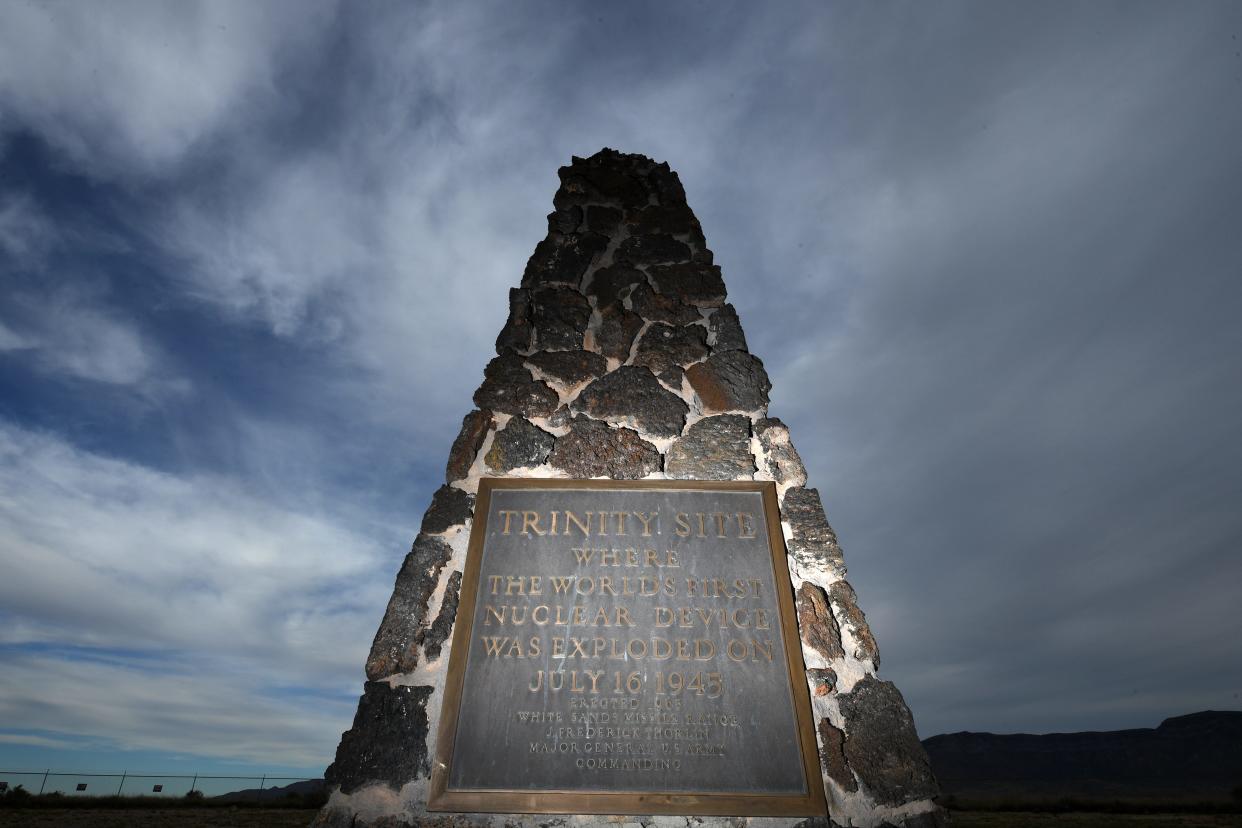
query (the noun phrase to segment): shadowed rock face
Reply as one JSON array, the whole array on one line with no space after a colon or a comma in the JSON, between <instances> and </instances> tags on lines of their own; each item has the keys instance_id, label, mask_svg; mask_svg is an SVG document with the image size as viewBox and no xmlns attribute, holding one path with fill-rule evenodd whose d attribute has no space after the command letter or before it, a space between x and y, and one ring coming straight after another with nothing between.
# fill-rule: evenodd
<instances>
[{"instance_id":1,"label":"shadowed rock face","mask_svg":"<svg viewBox=\"0 0 1242 828\"><path fill-rule=\"evenodd\" d=\"M929 799L938 795L939 791L926 754L918 740L912 717L900 693L893 684L868 676L854 686L851 692L840 697L840 706L846 725L844 751L847 762L879 804L896 805L919 799Z\"/></svg>"},{"instance_id":2,"label":"shadowed rock face","mask_svg":"<svg viewBox=\"0 0 1242 828\"><path fill-rule=\"evenodd\" d=\"M637 366L623 366L593 382L583 390L571 408L596 419L619 421L632 421L641 431L662 437L676 436L681 432L688 409L686 402L663 387L648 368Z\"/></svg>"},{"instance_id":3,"label":"shadowed rock face","mask_svg":"<svg viewBox=\"0 0 1242 828\"><path fill-rule=\"evenodd\" d=\"M439 709L447 651L462 598L464 531L471 523L479 475L530 476L534 470L571 478L734 480L774 480L791 564L798 625L823 773L842 822L884 822L869 811L877 806L907 805L903 828L943 825L929 798L937 790L908 711L895 687L874 677L879 661L875 643L846 574L841 550L784 423L767 415L770 381L762 362L749 352L737 311L727 300L724 281L675 172L646 158L605 150L562 168L546 237L527 262L519 287L510 290L509 314L474 399L478 409L465 416L446 465L446 483L435 494L414 547L406 558L367 663L368 682L353 727L344 736L328 778L346 794L374 782L396 791L409 781L426 777L429 752L428 713ZM403 824L488 825L493 817L471 814L432 818L385 790L356 810L347 796L323 811L315 824L361 828ZM834 823L820 818L775 820L771 828L827 828ZM541 825L561 818L506 816L506 824ZM736 825L729 818L695 818L711 828ZM584 828L610 820L568 817Z\"/></svg>"},{"instance_id":4,"label":"shadowed rock face","mask_svg":"<svg viewBox=\"0 0 1242 828\"><path fill-rule=\"evenodd\" d=\"M548 461L554 467L565 471L569 476L579 478L607 477L614 479L640 479L660 468L660 455L654 446L641 438L637 432L627 428L609 428L606 424L577 416L571 423L569 433L557 439Z\"/></svg>"},{"instance_id":5,"label":"shadowed rock face","mask_svg":"<svg viewBox=\"0 0 1242 828\"><path fill-rule=\"evenodd\" d=\"M754 458L749 449L750 421L741 415L723 415L702 419L688 428L687 433L669 448L665 471L668 477L678 479L727 480L751 479L755 470Z\"/></svg>"},{"instance_id":6,"label":"shadowed rock face","mask_svg":"<svg viewBox=\"0 0 1242 828\"><path fill-rule=\"evenodd\" d=\"M551 450L555 439L552 435L544 431L523 418L514 416L502 430L496 433L491 447L485 457L485 463L488 469L495 473L505 473L521 467L534 467L542 464Z\"/></svg>"},{"instance_id":7,"label":"shadowed rock face","mask_svg":"<svg viewBox=\"0 0 1242 828\"><path fill-rule=\"evenodd\" d=\"M428 603L437 583L440 572L451 556L451 549L444 541L435 536L420 534L416 539L398 574L394 591L374 640L366 667L367 677L373 680L397 673L412 671L418 664L418 637L426 617Z\"/></svg>"},{"instance_id":8,"label":"shadowed rock face","mask_svg":"<svg viewBox=\"0 0 1242 828\"><path fill-rule=\"evenodd\" d=\"M334 762L325 770L325 781L330 786L339 785L343 793L350 793L372 782L384 782L395 788L416 777L428 775L430 770L427 751L428 719L425 709L432 687L389 686L380 682L367 682L351 728L343 734Z\"/></svg>"}]
</instances>

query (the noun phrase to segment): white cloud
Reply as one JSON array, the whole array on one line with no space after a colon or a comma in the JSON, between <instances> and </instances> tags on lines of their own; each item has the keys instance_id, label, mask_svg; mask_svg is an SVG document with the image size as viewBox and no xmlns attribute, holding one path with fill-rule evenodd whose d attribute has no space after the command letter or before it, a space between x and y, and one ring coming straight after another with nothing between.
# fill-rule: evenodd
<instances>
[{"instance_id":1,"label":"white cloud","mask_svg":"<svg viewBox=\"0 0 1242 828\"><path fill-rule=\"evenodd\" d=\"M158 663L158 667L139 661L102 661L69 659L43 654L19 652L6 654L5 670L0 675L0 719L10 726L19 722L22 728L71 735L79 741L18 733L0 735L0 742L54 748L81 747L81 737L121 749L161 750L180 755L189 754L273 766L325 767L343 730L348 724L352 699L301 698L275 695L264 682L272 678L270 671L247 671L212 657Z\"/></svg>"},{"instance_id":2,"label":"white cloud","mask_svg":"<svg viewBox=\"0 0 1242 828\"><path fill-rule=\"evenodd\" d=\"M334 4L318 2L254 3L223 0L169 4L135 1L103 5L88 3L23 3L6 5L0 32L0 130L30 125L90 173L133 168L144 174L165 169L225 125L241 111L252 112L279 101L278 67L285 48L303 43L332 20Z\"/></svg>"},{"instance_id":3,"label":"white cloud","mask_svg":"<svg viewBox=\"0 0 1242 828\"><path fill-rule=\"evenodd\" d=\"M3 425L0 429L0 523L6 527L5 576L0 583L0 606L30 631L29 640L81 647L162 652L189 652L246 659L257 675L275 682L330 681L357 669L390 589L394 555L376 540L349 527L346 517L281 505L235 480L205 476L180 476L80 450L55 437Z\"/></svg>"},{"instance_id":4,"label":"white cloud","mask_svg":"<svg viewBox=\"0 0 1242 828\"><path fill-rule=\"evenodd\" d=\"M15 289L6 308L13 319L7 324L0 322L0 351L19 352L43 371L61 376L115 386L129 387L142 393L183 393L189 389L184 380L169 375L158 347L142 335L134 324L80 290L67 289L37 294Z\"/></svg>"}]
</instances>

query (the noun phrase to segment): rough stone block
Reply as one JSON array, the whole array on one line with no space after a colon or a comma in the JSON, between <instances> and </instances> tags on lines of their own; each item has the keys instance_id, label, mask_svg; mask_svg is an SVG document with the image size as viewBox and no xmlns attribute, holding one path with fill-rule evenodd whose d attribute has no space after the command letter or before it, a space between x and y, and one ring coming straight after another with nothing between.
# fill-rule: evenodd
<instances>
[{"instance_id":1,"label":"rough stone block","mask_svg":"<svg viewBox=\"0 0 1242 828\"><path fill-rule=\"evenodd\" d=\"M724 304L713 312L709 319L709 327L713 352L721 352L731 350L747 351L747 343L736 311L731 304Z\"/></svg>"},{"instance_id":2,"label":"rough stone block","mask_svg":"<svg viewBox=\"0 0 1242 828\"><path fill-rule=\"evenodd\" d=\"M724 302L726 293L725 288L719 267L701 262L687 262L677 264L655 265L648 269L658 292L677 296L684 302L702 305L719 305Z\"/></svg>"},{"instance_id":3,"label":"rough stone block","mask_svg":"<svg viewBox=\"0 0 1242 828\"><path fill-rule=\"evenodd\" d=\"M514 288L509 291L509 316L496 341L497 354L502 354L509 350L524 351L530 348L533 336L533 328L530 321L531 295L529 290Z\"/></svg>"},{"instance_id":4,"label":"rough stone block","mask_svg":"<svg viewBox=\"0 0 1242 828\"><path fill-rule=\"evenodd\" d=\"M638 235L625 239L619 246L614 255L617 260L640 266L689 262L691 257L691 250L686 244L667 235Z\"/></svg>"},{"instance_id":5,"label":"rough stone block","mask_svg":"<svg viewBox=\"0 0 1242 828\"><path fill-rule=\"evenodd\" d=\"M670 204L650 205L630 212L625 221L632 237L646 234L693 235L698 229L698 223L689 207L683 202Z\"/></svg>"},{"instance_id":6,"label":"rough stone block","mask_svg":"<svg viewBox=\"0 0 1242 828\"><path fill-rule=\"evenodd\" d=\"M764 418L757 422L754 429L766 459L766 470L777 483L795 486L804 486L807 480L807 474L799 455L791 442L788 428L777 418Z\"/></svg>"},{"instance_id":7,"label":"rough stone block","mask_svg":"<svg viewBox=\"0 0 1242 828\"><path fill-rule=\"evenodd\" d=\"M513 417L504 428L497 433L485 457L485 463L492 472L503 474L521 467L535 467L543 463L551 450L555 440L554 436L532 424L522 417Z\"/></svg>"},{"instance_id":8,"label":"rough stone block","mask_svg":"<svg viewBox=\"0 0 1242 828\"><path fill-rule=\"evenodd\" d=\"M689 325L702 317L697 308L684 303L675 296L656 293L644 282L634 288L629 297L631 309L648 321L666 323L678 326Z\"/></svg>"},{"instance_id":9,"label":"rough stone block","mask_svg":"<svg viewBox=\"0 0 1242 828\"><path fill-rule=\"evenodd\" d=\"M630 428L611 428L607 424L584 417L575 417L571 423L569 433L558 438L548 459L549 464L577 478L608 477L615 479L640 479L661 468L659 451Z\"/></svg>"},{"instance_id":10,"label":"rough stone block","mask_svg":"<svg viewBox=\"0 0 1242 828\"><path fill-rule=\"evenodd\" d=\"M657 322L648 327L641 337L635 350L634 364L649 367L653 373L660 374L672 367L681 367L695 363L705 358L708 354L705 329L699 325L680 327Z\"/></svg>"},{"instance_id":11,"label":"rough stone block","mask_svg":"<svg viewBox=\"0 0 1242 828\"><path fill-rule=\"evenodd\" d=\"M623 361L628 359L633 341L643 325L642 317L613 303L600 310L601 323L595 335L595 343L601 354L607 357Z\"/></svg>"},{"instance_id":12,"label":"rough stone block","mask_svg":"<svg viewBox=\"0 0 1242 828\"><path fill-rule=\"evenodd\" d=\"M685 372L680 366L673 365L658 374L658 378L662 384L677 393L681 393L682 382Z\"/></svg>"},{"instance_id":13,"label":"rough stone block","mask_svg":"<svg viewBox=\"0 0 1242 828\"><path fill-rule=\"evenodd\" d=\"M577 350L578 351L561 351L539 352L526 357L527 363L536 367L544 374L553 378L563 384L572 386L600 376L607 372L607 363L604 357L594 352Z\"/></svg>"},{"instance_id":14,"label":"rough stone block","mask_svg":"<svg viewBox=\"0 0 1242 828\"><path fill-rule=\"evenodd\" d=\"M752 411L766 407L771 383L760 360L745 352L739 351L727 351L722 353L715 353L704 362L696 364L686 371L690 381L707 412Z\"/></svg>"},{"instance_id":15,"label":"rough stone block","mask_svg":"<svg viewBox=\"0 0 1242 828\"><path fill-rule=\"evenodd\" d=\"M535 290L532 295L531 319L534 329L534 340L537 347L544 350L582 349L583 336L591 316L589 300L574 288L552 287Z\"/></svg>"},{"instance_id":16,"label":"rough stone block","mask_svg":"<svg viewBox=\"0 0 1242 828\"><path fill-rule=\"evenodd\" d=\"M869 676L856 683L850 693L840 695L840 707L845 723L844 753L848 764L879 804L894 806L936 797L939 793L928 758L918 738L912 717L900 693L892 683Z\"/></svg>"},{"instance_id":17,"label":"rough stone block","mask_svg":"<svg viewBox=\"0 0 1242 828\"><path fill-rule=\"evenodd\" d=\"M788 542L788 550L803 566L824 567L843 576L845 571L842 553L834 533L826 519L817 489L794 486L787 490L781 504L781 519L790 525L792 536Z\"/></svg>"},{"instance_id":18,"label":"rough stone block","mask_svg":"<svg viewBox=\"0 0 1242 828\"><path fill-rule=\"evenodd\" d=\"M640 271L624 264L614 264L595 271L586 290L587 294L595 298L597 308L602 308L618 303L636 285L646 285L646 276Z\"/></svg>"},{"instance_id":19,"label":"rough stone block","mask_svg":"<svg viewBox=\"0 0 1242 828\"><path fill-rule=\"evenodd\" d=\"M466 477L489 431L495 422L490 411L475 410L465 416L460 430L452 445L446 467L446 482L450 483Z\"/></svg>"},{"instance_id":20,"label":"rough stone block","mask_svg":"<svg viewBox=\"0 0 1242 828\"><path fill-rule=\"evenodd\" d=\"M702 419L690 426L685 435L674 442L669 448L664 471L670 478L681 479L730 480L752 478L755 470L754 458L750 451L750 421L741 415L722 415Z\"/></svg>"},{"instance_id":21,"label":"rough stone block","mask_svg":"<svg viewBox=\"0 0 1242 828\"><path fill-rule=\"evenodd\" d=\"M427 629L422 638L423 652L427 658L433 660L439 658L443 644L452 630L460 598L460 586L463 575L462 571L454 571L449 577L439 611L434 621Z\"/></svg>"},{"instance_id":22,"label":"rough stone block","mask_svg":"<svg viewBox=\"0 0 1242 828\"><path fill-rule=\"evenodd\" d=\"M441 533L455 525L463 524L473 516L474 496L462 490L446 484L442 486L434 493L431 504L425 513L421 527L421 532L430 534Z\"/></svg>"},{"instance_id":23,"label":"rough stone block","mask_svg":"<svg viewBox=\"0 0 1242 828\"><path fill-rule=\"evenodd\" d=\"M567 171L571 177L579 178L587 187L586 194L600 201L611 201L627 208L634 208L646 205L649 200L648 187L634 169L635 163L620 153L606 149L587 159L578 159L568 168L561 168L562 173ZM568 182L563 174L562 190L566 189Z\"/></svg>"},{"instance_id":24,"label":"rough stone block","mask_svg":"<svg viewBox=\"0 0 1242 828\"><path fill-rule=\"evenodd\" d=\"M820 697L828 695L835 690L838 678L836 672L830 668L812 668L807 670L807 674L811 679L814 685L814 695Z\"/></svg>"},{"instance_id":25,"label":"rough stone block","mask_svg":"<svg viewBox=\"0 0 1242 828\"><path fill-rule=\"evenodd\" d=\"M805 646L815 651L826 660L844 657L839 629L830 607L827 593L820 587L810 582L804 582L796 592L796 606L798 622L801 638Z\"/></svg>"},{"instance_id":26,"label":"rough stone block","mask_svg":"<svg viewBox=\"0 0 1242 828\"><path fill-rule=\"evenodd\" d=\"M521 284L525 288L556 284L577 287L586 271L608 245L608 238L602 234L592 233L571 233L567 234L551 234L537 245L534 253L528 261Z\"/></svg>"},{"instance_id":27,"label":"rough stone block","mask_svg":"<svg viewBox=\"0 0 1242 828\"><path fill-rule=\"evenodd\" d=\"M865 660L869 659L875 668L879 667L880 659L876 642L862 611L858 606L856 594L848 582L841 580L833 583L829 589L829 597L834 611L840 623L848 626L852 630L856 643L854 657Z\"/></svg>"},{"instance_id":28,"label":"rough stone block","mask_svg":"<svg viewBox=\"0 0 1242 828\"><path fill-rule=\"evenodd\" d=\"M475 404L482 408L500 412L524 416L548 416L554 411L560 401L558 395L542 381L536 381L525 366L523 358L513 353L506 353L492 360L486 368L484 381L473 397Z\"/></svg>"},{"instance_id":29,"label":"rough stone block","mask_svg":"<svg viewBox=\"0 0 1242 828\"><path fill-rule=\"evenodd\" d=\"M571 409L578 413L585 413L594 418L619 422L632 422L644 433L663 437L680 435L689 408L683 400L663 387L648 368L640 366L622 366L589 384L571 405Z\"/></svg>"},{"instance_id":30,"label":"rough stone block","mask_svg":"<svg viewBox=\"0 0 1242 828\"><path fill-rule=\"evenodd\" d=\"M676 172L672 171L666 161L653 166L647 174L647 178L659 204L664 205L673 205L686 202L686 196L682 185Z\"/></svg>"},{"instance_id":31,"label":"rough stone block","mask_svg":"<svg viewBox=\"0 0 1242 828\"><path fill-rule=\"evenodd\" d=\"M578 230L583 220L584 213L582 208L576 205L571 205L564 208L556 210L547 216L549 236L565 236Z\"/></svg>"},{"instance_id":32,"label":"rough stone block","mask_svg":"<svg viewBox=\"0 0 1242 828\"><path fill-rule=\"evenodd\" d=\"M828 718L822 718L817 728L820 742L821 761L826 774L845 790L852 792L858 789L857 782L846 763L844 751L844 732L832 725Z\"/></svg>"},{"instance_id":33,"label":"rough stone block","mask_svg":"<svg viewBox=\"0 0 1242 828\"><path fill-rule=\"evenodd\" d=\"M413 670L418 664L417 647L421 628L425 620L429 600L436 587L441 569L450 558L453 550L442 539L421 533L416 539L397 576L394 591L374 640L366 666L366 676L372 680Z\"/></svg>"},{"instance_id":34,"label":"rough stone block","mask_svg":"<svg viewBox=\"0 0 1242 828\"><path fill-rule=\"evenodd\" d=\"M383 782L395 789L416 778L428 775L430 770L427 752L428 719L425 707L434 688L406 686L391 687L385 683L371 681L366 683L351 729L343 734L334 761L324 773L327 786L339 786L344 793L351 793L371 782Z\"/></svg>"},{"instance_id":35,"label":"rough stone block","mask_svg":"<svg viewBox=\"0 0 1242 828\"><path fill-rule=\"evenodd\" d=\"M615 232L623 217L623 213L620 209L599 205L590 205L586 207L585 216L586 226L590 231L610 236Z\"/></svg>"}]
</instances>

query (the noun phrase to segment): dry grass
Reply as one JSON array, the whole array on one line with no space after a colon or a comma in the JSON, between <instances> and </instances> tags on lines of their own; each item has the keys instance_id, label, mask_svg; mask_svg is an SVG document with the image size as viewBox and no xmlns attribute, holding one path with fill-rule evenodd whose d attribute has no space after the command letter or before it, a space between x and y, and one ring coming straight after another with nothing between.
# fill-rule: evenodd
<instances>
[{"instance_id":1,"label":"dry grass","mask_svg":"<svg viewBox=\"0 0 1242 828\"><path fill-rule=\"evenodd\" d=\"M1057 813L956 811L952 815L952 828L1227 828L1242 827L1242 814L1169 814Z\"/></svg>"},{"instance_id":2,"label":"dry grass","mask_svg":"<svg viewBox=\"0 0 1242 828\"><path fill-rule=\"evenodd\" d=\"M313 809L195 808L182 807L174 809L19 809L0 809L0 828L305 828L318 812Z\"/></svg>"}]
</instances>

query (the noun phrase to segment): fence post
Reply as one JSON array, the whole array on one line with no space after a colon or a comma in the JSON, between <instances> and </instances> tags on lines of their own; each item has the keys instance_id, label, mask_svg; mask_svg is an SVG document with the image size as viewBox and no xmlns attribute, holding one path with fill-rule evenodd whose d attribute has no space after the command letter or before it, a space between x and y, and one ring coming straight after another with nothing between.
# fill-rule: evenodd
<instances>
[{"instance_id":1,"label":"fence post","mask_svg":"<svg viewBox=\"0 0 1242 828\"><path fill-rule=\"evenodd\" d=\"M50 772L50 768L45 770L40 788L39 795L43 795L44 789L48 775Z\"/></svg>"},{"instance_id":2,"label":"fence post","mask_svg":"<svg viewBox=\"0 0 1242 828\"><path fill-rule=\"evenodd\" d=\"M196 788L197 777L197 773L195 773L190 790L190 793L194 792Z\"/></svg>"},{"instance_id":3,"label":"fence post","mask_svg":"<svg viewBox=\"0 0 1242 828\"><path fill-rule=\"evenodd\" d=\"M258 794L255 801L262 801L263 792L266 779L266 775L264 774L261 779L261 781Z\"/></svg>"},{"instance_id":4,"label":"fence post","mask_svg":"<svg viewBox=\"0 0 1242 828\"><path fill-rule=\"evenodd\" d=\"M123 773L121 777L121 781L118 787L117 796L121 796L121 794L126 777L127 773L127 769L123 769Z\"/></svg>"}]
</instances>

